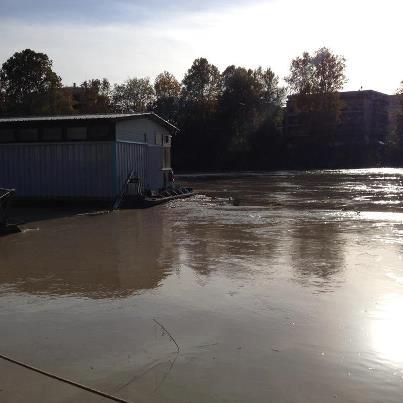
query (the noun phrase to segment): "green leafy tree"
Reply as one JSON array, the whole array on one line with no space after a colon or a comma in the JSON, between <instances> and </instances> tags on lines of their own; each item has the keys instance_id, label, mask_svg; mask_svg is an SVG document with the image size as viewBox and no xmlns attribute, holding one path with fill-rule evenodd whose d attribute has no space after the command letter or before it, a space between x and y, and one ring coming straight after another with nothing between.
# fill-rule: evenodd
<instances>
[{"instance_id":1,"label":"green leafy tree","mask_svg":"<svg viewBox=\"0 0 403 403\"><path fill-rule=\"evenodd\" d=\"M180 94L181 89L181 85L175 77L174 75L166 71L162 72L155 78L154 88L157 99L164 98L178 98Z\"/></svg>"},{"instance_id":2,"label":"green leafy tree","mask_svg":"<svg viewBox=\"0 0 403 403\"><path fill-rule=\"evenodd\" d=\"M76 102L75 109L80 113L88 113L92 114L101 113L107 113L111 111L111 86L107 78L103 78L102 80L98 79L92 79L83 82L77 89L73 88L72 92Z\"/></svg>"},{"instance_id":3,"label":"green leafy tree","mask_svg":"<svg viewBox=\"0 0 403 403\"><path fill-rule=\"evenodd\" d=\"M332 53L329 49L324 47L318 50L312 55L305 51L303 55L292 60L290 68L290 74L285 79L288 84L290 92L300 113L300 120L310 138L316 143L321 142L327 143L332 140L339 120L342 106L340 100L338 92L342 89L346 81L345 71L346 65L344 57Z\"/></svg>"},{"instance_id":4,"label":"green leafy tree","mask_svg":"<svg viewBox=\"0 0 403 403\"><path fill-rule=\"evenodd\" d=\"M282 109L286 90L279 85L279 79L271 69L259 68L255 70L229 65L221 75L216 67L203 58L195 60L185 76L182 85L179 119L179 125L182 131L175 142L175 156L185 168L190 166L194 169L229 169L268 168L274 159L279 160L279 141L281 137Z\"/></svg>"},{"instance_id":5,"label":"green leafy tree","mask_svg":"<svg viewBox=\"0 0 403 403\"><path fill-rule=\"evenodd\" d=\"M223 90L220 102L220 119L226 139L228 143L226 146L231 153L241 154L246 154L250 148L250 141L249 137L258 125L260 104L261 88L260 84L254 76L253 71L240 67L230 66L222 73L223 86Z\"/></svg>"},{"instance_id":6,"label":"green leafy tree","mask_svg":"<svg viewBox=\"0 0 403 403\"><path fill-rule=\"evenodd\" d=\"M62 90L61 78L52 70L52 62L46 54L42 53L38 53L30 49L27 49L20 52L17 52L3 64L0 73L0 80L2 81L3 93L6 105L6 113L10 115L28 115L49 114L68 113L72 111L72 105L69 103L70 99Z\"/></svg>"},{"instance_id":7,"label":"green leafy tree","mask_svg":"<svg viewBox=\"0 0 403 403\"><path fill-rule=\"evenodd\" d=\"M346 66L346 62L344 57L333 54L328 48L324 47L318 50L312 55L305 51L303 55L292 60L290 70L290 74L286 79L292 94L316 94L333 93L341 90L346 82L345 70Z\"/></svg>"},{"instance_id":8,"label":"green leafy tree","mask_svg":"<svg viewBox=\"0 0 403 403\"><path fill-rule=\"evenodd\" d=\"M264 70L262 67L258 67L253 73L254 76L260 86L260 94L261 104L266 108L267 106L277 108L283 105L286 93L286 89L279 84L279 77L269 68Z\"/></svg>"},{"instance_id":9,"label":"green leafy tree","mask_svg":"<svg viewBox=\"0 0 403 403\"><path fill-rule=\"evenodd\" d=\"M117 112L123 113L144 112L150 110L151 107L155 98L155 94L154 89L150 82L150 78L135 78L129 79L122 84L118 85L115 85L112 95L112 100L114 108Z\"/></svg>"},{"instance_id":10,"label":"green leafy tree","mask_svg":"<svg viewBox=\"0 0 403 403\"><path fill-rule=\"evenodd\" d=\"M217 67L209 63L207 59L203 58L198 58L193 63L193 64L186 74L183 80L183 98L188 101L212 103L217 102L221 91L221 76Z\"/></svg>"},{"instance_id":11,"label":"green leafy tree","mask_svg":"<svg viewBox=\"0 0 403 403\"><path fill-rule=\"evenodd\" d=\"M175 76L170 73L166 71L157 76L154 83L154 89L156 98L153 109L158 114L164 118L174 123L177 123L177 119L180 95L181 89L181 85L175 77Z\"/></svg>"},{"instance_id":12,"label":"green leafy tree","mask_svg":"<svg viewBox=\"0 0 403 403\"><path fill-rule=\"evenodd\" d=\"M223 90L220 102L220 120L224 134L222 148L228 150L232 165L238 165L238 168L246 168L254 164L268 166L268 161L272 156L270 151L276 147L280 134L278 127L281 121L281 107L284 100L285 90L279 86L279 78L269 69L263 70L260 66L257 70L246 69L242 67L229 66L222 75Z\"/></svg>"},{"instance_id":13,"label":"green leafy tree","mask_svg":"<svg viewBox=\"0 0 403 403\"><path fill-rule=\"evenodd\" d=\"M197 58L187 72L182 82L182 88L179 107L178 119L178 123L182 130L182 134L175 140L176 152L176 158L175 163L180 166L192 166L196 169L208 169L208 167L212 167L216 157L215 156L217 133L217 110L221 88L221 75L217 67L209 63L207 59L203 58Z\"/></svg>"}]
</instances>

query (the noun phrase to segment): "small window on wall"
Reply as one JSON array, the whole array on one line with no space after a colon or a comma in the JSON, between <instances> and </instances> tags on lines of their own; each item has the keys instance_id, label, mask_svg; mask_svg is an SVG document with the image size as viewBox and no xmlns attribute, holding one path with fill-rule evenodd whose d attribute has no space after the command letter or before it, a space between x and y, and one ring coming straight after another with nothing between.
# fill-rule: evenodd
<instances>
[{"instance_id":1,"label":"small window on wall","mask_svg":"<svg viewBox=\"0 0 403 403\"><path fill-rule=\"evenodd\" d=\"M155 134L155 145L157 145L161 146L162 144L162 135L160 134Z\"/></svg>"},{"instance_id":2,"label":"small window on wall","mask_svg":"<svg viewBox=\"0 0 403 403\"><path fill-rule=\"evenodd\" d=\"M92 140L107 140L109 136L110 131L108 125L97 125L95 126L90 126L88 129L88 138Z\"/></svg>"},{"instance_id":3,"label":"small window on wall","mask_svg":"<svg viewBox=\"0 0 403 403\"><path fill-rule=\"evenodd\" d=\"M167 135L164 137L164 144L169 145L171 144L171 136Z\"/></svg>"},{"instance_id":4,"label":"small window on wall","mask_svg":"<svg viewBox=\"0 0 403 403\"><path fill-rule=\"evenodd\" d=\"M32 128L28 128L30 129L19 129L17 133L18 135L18 140L21 142L34 142L38 141L38 129Z\"/></svg>"},{"instance_id":5,"label":"small window on wall","mask_svg":"<svg viewBox=\"0 0 403 403\"><path fill-rule=\"evenodd\" d=\"M85 127L71 127L67 128L67 134L66 136L67 140L72 141L82 141L87 139L87 128Z\"/></svg>"},{"instance_id":6,"label":"small window on wall","mask_svg":"<svg viewBox=\"0 0 403 403\"><path fill-rule=\"evenodd\" d=\"M42 140L45 141L61 141L62 139L62 128L60 127L47 127L49 128L44 128L42 134Z\"/></svg>"},{"instance_id":7,"label":"small window on wall","mask_svg":"<svg viewBox=\"0 0 403 403\"><path fill-rule=\"evenodd\" d=\"M15 142L15 140L14 131L11 129L0 129L0 143L6 143Z\"/></svg>"},{"instance_id":8,"label":"small window on wall","mask_svg":"<svg viewBox=\"0 0 403 403\"><path fill-rule=\"evenodd\" d=\"M144 133L144 143L147 143L147 133Z\"/></svg>"}]
</instances>

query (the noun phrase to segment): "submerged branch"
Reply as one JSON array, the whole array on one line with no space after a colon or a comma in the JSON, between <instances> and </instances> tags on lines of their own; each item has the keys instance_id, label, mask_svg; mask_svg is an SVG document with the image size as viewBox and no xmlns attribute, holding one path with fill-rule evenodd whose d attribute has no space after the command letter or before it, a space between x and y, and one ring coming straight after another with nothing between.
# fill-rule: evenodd
<instances>
[{"instance_id":1,"label":"submerged branch","mask_svg":"<svg viewBox=\"0 0 403 403\"><path fill-rule=\"evenodd\" d=\"M159 322L155 319L153 319L154 322L161 327L162 330L166 333L167 333L170 338L175 344L177 348L177 352L181 351L180 350L180 348L178 344L174 338L166 328Z\"/></svg>"}]
</instances>

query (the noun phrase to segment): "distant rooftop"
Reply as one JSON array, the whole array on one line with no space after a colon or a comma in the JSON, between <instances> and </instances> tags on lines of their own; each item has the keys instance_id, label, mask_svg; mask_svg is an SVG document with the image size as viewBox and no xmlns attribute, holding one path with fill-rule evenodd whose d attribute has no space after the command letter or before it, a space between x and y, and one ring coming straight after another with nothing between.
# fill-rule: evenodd
<instances>
[{"instance_id":1,"label":"distant rooftop","mask_svg":"<svg viewBox=\"0 0 403 403\"><path fill-rule=\"evenodd\" d=\"M363 94L375 94L385 96L390 96L392 95L388 94L378 91L374 90L358 90L354 91L340 91L340 94L348 94L350 95L362 93Z\"/></svg>"},{"instance_id":2,"label":"distant rooftop","mask_svg":"<svg viewBox=\"0 0 403 403\"><path fill-rule=\"evenodd\" d=\"M342 96L357 95L362 94L360 95L365 95L374 94L386 97L392 97L395 95L386 94L378 91L372 90L357 90L355 91L338 91L338 93ZM298 94L292 94L288 97L290 98L294 97Z\"/></svg>"}]
</instances>

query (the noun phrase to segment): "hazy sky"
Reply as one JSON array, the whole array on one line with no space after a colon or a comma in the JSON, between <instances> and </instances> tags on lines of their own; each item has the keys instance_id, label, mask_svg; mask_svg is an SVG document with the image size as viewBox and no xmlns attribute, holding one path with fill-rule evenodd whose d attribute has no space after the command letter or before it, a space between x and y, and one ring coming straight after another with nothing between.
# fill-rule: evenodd
<instances>
[{"instance_id":1,"label":"hazy sky","mask_svg":"<svg viewBox=\"0 0 403 403\"><path fill-rule=\"evenodd\" d=\"M252 67L271 67L282 79L287 73L291 59L306 50L312 51L324 45L347 58L349 82L344 89L373 89L393 94L403 77L403 62L401 21L403 14L403 0L198 0L147 0L0 0L0 64L16 51L28 48L47 53L54 62L54 69L63 79L64 84L79 83L89 78L106 77L112 82L119 82L133 76L154 78L161 71L168 70L181 79L196 57L206 57L222 70L230 64Z\"/></svg>"}]
</instances>

